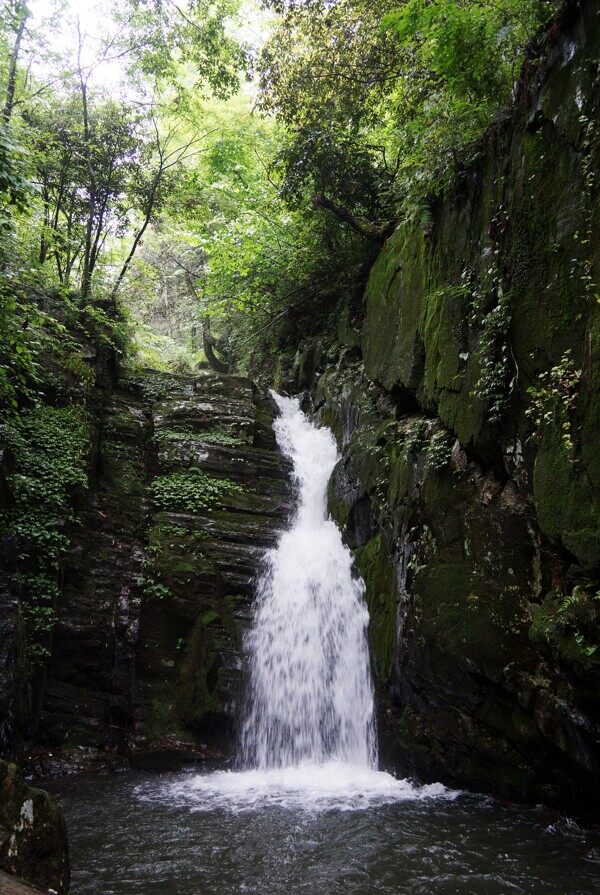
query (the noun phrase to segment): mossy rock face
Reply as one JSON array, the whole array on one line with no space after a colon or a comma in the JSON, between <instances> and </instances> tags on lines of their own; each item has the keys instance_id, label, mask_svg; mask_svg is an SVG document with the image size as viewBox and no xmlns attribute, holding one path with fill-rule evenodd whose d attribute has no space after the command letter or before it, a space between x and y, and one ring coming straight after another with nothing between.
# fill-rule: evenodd
<instances>
[{"instance_id":1,"label":"mossy rock face","mask_svg":"<svg viewBox=\"0 0 600 895\"><path fill-rule=\"evenodd\" d=\"M294 391L298 391L312 386L317 372L323 361L323 348L321 339L310 339L300 347L296 354L290 374L290 383Z\"/></svg>"},{"instance_id":2,"label":"mossy rock face","mask_svg":"<svg viewBox=\"0 0 600 895\"><path fill-rule=\"evenodd\" d=\"M560 432L549 433L544 437L535 461L533 481L533 491L537 515L542 531L551 538L562 543L584 568L597 569L600 565L600 496L586 472L574 469L571 458L563 443Z\"/></svg>"},{"instance_id":3,"label":"mossy rock face","mask_svg":"<svg viewBox=\"0 0 600 895\"><path fill-rule=\"evenodd\" d=\"M514 110L486 134L476 159L432 202L423 218L404 221L387 242L372 268L365 294L360 360L352 342L344 343L345 319L340 320L337 358L324 366L314 390L320 420L332 428L342 453L329 487L329 508L355 553L370 610L370 641L388 763L395 747L398 770L598 815L594 793L600 783L598 687L598 591L600 587L600 244L596 238L600 225L600 113L597 60L600 53L600 21L595 3L572 3L518 83ZM368 526L356 524L369 506Z\"/></svg>"},{"instance_id":4,"label":"mossy rock face","mask_svg":"<svg viewBox=\"0 0 600 895\"><path fill-rule=\"evenodd\" d=\"M45 891L52 889L60 895L66 895L69 887L70 871L66 825L61 810L51 797L44 791L24 784L15 765L0 760L0 868Z\"/></svg>"},{"instance_id":5,"label":"mossy rock face","mask_svg":"<svg viewBox=\"0 0 600 895\"><path fill-rule=\"evenodd\" d=\"M264 550L271 546L290 506L287 467L278 453L272 431L275 406L242 377L209 376L196 379L177 377L170 392L164 375L151 406L153 436L149 454L149 480L146 487L153 511L148 527L140 633L141 645L140 676L145 697L135 741L136 752L194 749L197 754L223 757L234 748L232 728L242 690L242 633L248 622L253 585Z\"/></svg>"},{"instance_id":6,"label":"mossy rock face","mask_svg":"<svg viewBox=\"0 0 600 895\"><path fill-rule=\"evenodd\" d=\"M392 676L396 647L396 616L398 597L398 586L395 571L389 560L389 552L382 533L373 538L364 546L355 552L356 566L365 584L367 605L369 610L369 641L371 658L376 676L383 684L389 684Z\"/></svg>"},{"instance_id":7,"label":"mossy rock face","mask_svg":"<svg viewBox=\"0 0 600 895\"><path fill-rule=\"evenodd\" d=\"M160 518L151 528L148 537L148 553L147 568L161 577L169 587L189 585L194 574L215 574L214 563L207 554L207 535L200 529L187 529L182 526L172 524Z\"/></svg>"},{"instance_id":8,"label":"mossy rock face","mask_svg":"<svg viewBox=\"0 0 600 895\"><path fill-rule=\"evenodd\" d=\"M600 197L594 177L600 163L600 120L597 99L596 59L600 42L597 15L570 10L560 34L553 34L535 80L522 84L523 105L486 137L477 161L432 204L428 226L404 222L387 242L371 272L366 292L362 348L366 376L393 393L408 389L426 411L435 413L466 447L473 449L484 465L504 466L509 476L517 434L530 487L535 455L531 420L526 414L531 405L530 389L539 387L540 378L570 352L581 375L574 464L562 455L559 432L539 436L533 490L541 530L587 569L600 569L600 464L596 443L600 418L598 345L600 246L595 236L600 225Z\"/></svg>"},{"instance_id":9,"label":"mossy rock face","mask_svg":"<svg viewBox=\"0 0 600 895\"><path fill-rule=\"evenodd\" d=\"M147 755L160 766L226 755L233 747L232 724L242 687L242 633L248 622L253 584L264 550L272 546L290 508L289 467L277 450L272 425L276 405L243 376L190 375L128 371L113 390L96 394L93 415L78 407L54 408L43 416L59 432L52 442L59 460L51 464L55 473L69 459L70 421L82 423L77 475L71 475L74 493L65 502L65 517L55 527L61 550L61 565L45 586L57 618L43 695L43 732L50 749L39 758L42 773L113 765ZM18 751L18 726L25 726L17 700L26 701L28 693L7 693L6 722L0 730L4 752L13 755ZM16 661L19 607L15 604L6 656L7 666ZM2 497L11 510L14 496L8 487ZM4 478L9 486L12 467Z\"/></svg>"},{"instance_id":10,"label":"mossy rock face","mask_svg":"<svg viewBox=\"0 0 600 895\"><path fill-rule=\"evenodd\" d=\"M327 370L317 384L321 418L332 423L343 451L329 487L330 510L355 552L357 570L363 578L370 617L369 636L373 670L380 696L383 760L398 771L494 790L506 796L567 803L576 779L578 798L586 793L586 773L595 774L593 731L587 692L562 659L560 671L553 667L552 645L531 638L534 610L561 561L542 552L532 504L514 481L480 469L439 419L405 411L398 418L385 394L362 378L359 367L340 364ZM368 530L356 524L367 502L370 508ZM593 646L588 631L584 646Z\"/></svg>"},{"instance_id":11,"label":"mossy rock face","mask_svg":"<svg viewBox=\"0 0 600 895\"><path fill-rule=\"evenodd\" d=\"M388 241L372 270L365 295L366 315L362 337L362 350L367 377L379 382L389 390L399 383L408 388L417 388L421 380L423 361L423 348L419 330L429 278L427 266L427 252L425 235L417 229L407 225L398 229Z\"/></svg>"},{"instance_id":12,"label":"mossy rock face","mask_svg":"<svg viewBox=\"0 0 600 895\"><path fill-rule=\"evenodd\" d=\"M177 710L178 717L187 728L202 734L211 734L229 732L231 721L228 710L232 697L239 689L241 683L239 675L235 675L235 666L238 653L237 632L235 617L235 601L231 598L225 598L218 610L208 610L198 617L187 643L180 671L180 697ZM234 657L233 662L227 660L230 654Z\"/></svg>"}]
</instances>

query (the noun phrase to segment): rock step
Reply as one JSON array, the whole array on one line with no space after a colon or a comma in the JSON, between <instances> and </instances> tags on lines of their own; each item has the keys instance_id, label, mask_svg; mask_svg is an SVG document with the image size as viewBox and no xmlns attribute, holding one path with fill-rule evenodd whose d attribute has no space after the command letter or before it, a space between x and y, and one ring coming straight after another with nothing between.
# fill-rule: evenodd
<instances>
[{"instance_id":1,"label":"rock step","mask_svg":"<svg viewBox=\"0 0 600 895\"><path fill-rule=\"evenodd\" d=\"M247 624L253 584L265 550L272 546L290 511L289 467L277 450L272 424L276 408L273 402L258 395L249 381L239 377L207 377L197 382L192 390L179 383L179 394L157 402L152 409L153 438L152 475L159 476L196 469L216 479L230 481L235 487L221 495L216 504L198 512L156 512L151 516L149 569L168 590L162 600L144 600L141 616L141 664L140 691L134 747L137 755L164 755L165 745L174 734L178 750L183 742L205 756L208 749L221 755L231 749L231 724L237 710L243 678L243 631Z\"/></svg>"}]
</instances>

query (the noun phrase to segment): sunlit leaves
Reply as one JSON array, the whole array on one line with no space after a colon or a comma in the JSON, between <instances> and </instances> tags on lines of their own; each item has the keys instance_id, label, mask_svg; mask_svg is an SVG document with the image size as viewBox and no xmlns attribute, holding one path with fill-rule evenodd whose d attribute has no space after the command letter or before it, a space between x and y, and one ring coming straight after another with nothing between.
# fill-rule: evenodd
<instances>
[{"instance_id":1,"label":"sunlit leaves","mask_svg":"<svg viewBox=\"0 0 600 895\"><path fill-rule=\"evenodd\" d=\"M176 84L183 66L190 66L197 89L209 88L213 95L223 97L231 95L239 86L240 76L250 67L250 53L248 48L232 36L229 25L239 9L239 0L189 0L157 2L153 0L126 0L118 14L123 26L131 36L132 57L145 75Z\"/></svg>"}]
</instances>

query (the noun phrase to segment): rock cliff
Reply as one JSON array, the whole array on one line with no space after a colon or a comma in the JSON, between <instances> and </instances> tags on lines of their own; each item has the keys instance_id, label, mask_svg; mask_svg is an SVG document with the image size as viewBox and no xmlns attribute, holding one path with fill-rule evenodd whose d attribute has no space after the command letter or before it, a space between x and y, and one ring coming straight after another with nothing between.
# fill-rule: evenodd
<instances>
[{"instance_id":1,"label":"rock cliff","mask_svg":"<svg viewBox=\"0 0 600 895\"><path fill-rule=\"evenodd\" d=\"M600 257L597 236L600 220L600 5L592 1L568 4L563 20L532 51L516 88L513 109L487 135L476 163L415 219L400 226L384 247L371 272L362 307L339 307L337 340L307 342L297 354L290 388L310 390L313 409L335 431L343 454L330 487L330 509L346 533L367 586L372 657L380 694L383 761L403 770L517 798L596 812L600 764L600 471L597 437L600 409Z\"/></svg>"},{"instance_id":2,"label":"rock cliff","mask_svg":"<svg viewBox=\"0 0 600 895\"><path fill-rule=\"evenodd\" d=\"M263 550L270 545L289 508L286 469L277 451L271 425L274 408L244 377L208 375L194 377L147 372L122 377L104 405L98 440L97 475L82 506L65 563L64 578L44 692L39 741L47 748L35 756L45 769L60 772L71 766L135 762L160 767L186 759L225 758L233 747L232 721L239 708L243 629L248 618L251 587Z\"/></svg>"}]
</instances>

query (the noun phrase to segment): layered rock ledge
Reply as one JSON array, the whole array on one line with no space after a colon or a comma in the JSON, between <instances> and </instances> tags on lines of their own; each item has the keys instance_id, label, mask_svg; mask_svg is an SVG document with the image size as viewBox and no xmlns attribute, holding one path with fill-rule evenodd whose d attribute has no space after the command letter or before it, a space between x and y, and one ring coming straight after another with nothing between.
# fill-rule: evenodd
<instances>
[{"instance_id":1,"label":"layered rock ledge","mask_svg":"<svg viewBox=\"0 0 600 895\"><path fill-rule=\"evenodd\" d=\"M60 774L91 766L123 767L130 763L160 768L193 760L224 761L233 748L232 723L239 709L243 663L243 632L249 618L252 587L264 550L271 545L289 510L287 467L278 452L271 427L276 406L243 377L206 374L197 377L148 372L123 377L106 402L99 434L96 477L73 533L44 692L39 743L32 756L33 769L40 774Z\"/></svg>"}]
</instances>

